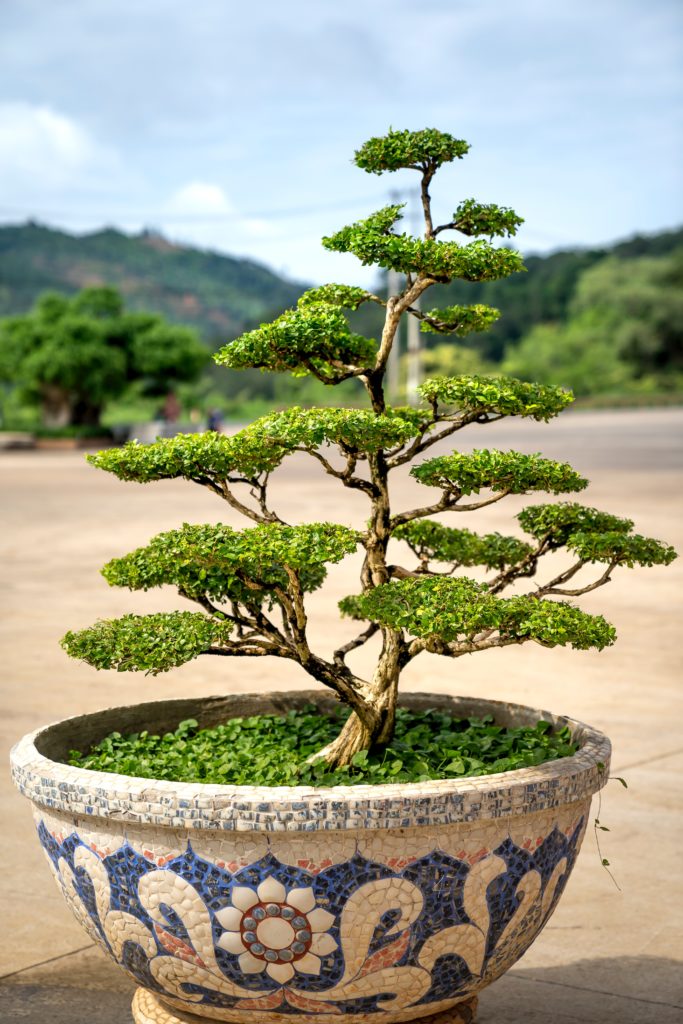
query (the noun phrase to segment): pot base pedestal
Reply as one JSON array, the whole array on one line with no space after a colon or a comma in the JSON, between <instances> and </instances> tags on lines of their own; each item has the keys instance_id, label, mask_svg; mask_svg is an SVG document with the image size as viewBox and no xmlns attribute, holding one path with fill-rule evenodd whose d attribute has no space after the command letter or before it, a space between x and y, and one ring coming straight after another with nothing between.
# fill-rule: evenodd
<instances>
[{"instance_id":1,"label":"pot base pedestal","mask_svg":"<svg viewBox=\"0 0 683 1024\"><path fill-rule=\"evenodd\" d=\"M135 993L132 1004L133 1019L136 1024L201 1024L208 1018L169 1008L151 992L139 987ZM474 1024L475 1020L478 1000L475 995L447 1010L431 1016L413 1018L412 1024Z\"/></svg>"}]
</instances>

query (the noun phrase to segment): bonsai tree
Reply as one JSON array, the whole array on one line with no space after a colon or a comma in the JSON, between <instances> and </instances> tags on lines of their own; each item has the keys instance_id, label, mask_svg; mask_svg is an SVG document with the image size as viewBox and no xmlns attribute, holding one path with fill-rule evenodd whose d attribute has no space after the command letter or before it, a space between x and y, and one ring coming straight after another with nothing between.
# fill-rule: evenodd
<instances>
[{"instance_id":1,"label":"bonsai tree","mask_svg":"<svg viewBox=\"0 0 683 1024\"><path fill-rule=\"evenodd\" d=\"M120 294L112 287L90 287L70 298L54 292L44 293L30 313L7 318L0 323L0 377L18 386L27 400L40 406L44 423L48 427L76 426L97 427L106 402L120 396L133 381L141 381L145 395L161 397L179 383L196 381L209 356L208 349L200 342L194 330L168 323L158 314L126 311Z\"/></svg>"},{"instance_id":2,"label":"bonsai tree","mask_svg":"<svg viewBox=\"0 0 683 1024\"><path fill-rule=\"evenodd\" d=\"M458 337L487 329L500 312L482 305L417 310L416 300L436 283L494 280L524 269L516 250L492 244L493 238L514 235L521 221L513 210L468 199L460 204L447 224L434 225L430 197L431 182L441 165L466 156L468 143L432 129L393 132L365 143L354 156L358 168L377 174L411 168L420 176L425 229L422 239L398 231L401 205L390 205L322 240L326 248L405 275L404 289L383 299L360 287L330 284L305 292L295 308L224 346L214 358L231 369L253 368L314 377L331 387L357 376L368 394L367 408L288 409L265 416L232 436L188 434L146 445L134 443L88 457L92 463L124 480L140 483L182 477L210 490L253 523L240 531L226 525L189 525L155 536L148 545L108 563L102 572L110 584L137 590L169 584L201 610L149 615L128 615L65 635L66 652L98 668L159 673L201 655L230 658L271 656L293 660L352 709L337 738L316 755L332 767L348 765L362 751L385 746L392 738L401 671L424 651L452 658L516 644L602 649L615 641L615 629L601 616L584 613L568 600L608 583L616 567L668 563L676 556L670 547L632 532L633 522L568 500L531 505L516 517L528 538L478 533L452 525L457 516L519 494L571 494L585 488L588 481L566 463L512 451L443 452L444 443L472 423L480 427L513 415L546 422L568 406L573 396L565 390L496 376L437 376L420 386L421 409L388 406L384 375L401 316L417 316L423 330ZM337 523L286 524L269 501L269 478L293 452L305 453L342 486L362 493L368 501L367 527L359 531ZM358 593L340 600L341 613L360 622L358 635L327 656L312 648L307 631L309 595L322 584L327 568L359 548L364 552ZM425 487L425 503L413 509L395 508L389 487L393 470L412 462L411 475ZM346 313L368 301L386 310L381 338L377 342L352 333ZM348 664L349 655L378 634L382 642L372 677L362 679ZM561 549L574 556L569 567L549 578L541 574L544 557ZM462 572L477 565L491 574L483 584ZM528 593L504 594L519 581L530 582ZM465 243L442 239L448 231L465 235ZM399 550L411 553L408 566L398 564Z\"/></svg>"}]
</instances>

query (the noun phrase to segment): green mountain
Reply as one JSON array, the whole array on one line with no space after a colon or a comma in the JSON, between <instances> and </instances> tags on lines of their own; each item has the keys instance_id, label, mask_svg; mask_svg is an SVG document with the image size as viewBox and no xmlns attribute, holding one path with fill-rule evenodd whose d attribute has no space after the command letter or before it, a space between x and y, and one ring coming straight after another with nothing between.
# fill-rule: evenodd
<instances>
[{"instance_id":1,"label":"green mountain","mask_svg":"<svg viewBox=\"0 0 683 1024\"><path fill-rule=\"evenodd\" d=\"M209 343L230 338L295 303L305 286L282 278L264 266L246 259L239 259L172 243L160 236L149 232L131 236L114 229L106 229L80 237L30 222L19 226L0 226L0 317L28 311L42 292L52 290L72 294L89 285L107 283L120 290L129 308L159 312L172 321L195 326Z\"/></svg>"}]
</instances>

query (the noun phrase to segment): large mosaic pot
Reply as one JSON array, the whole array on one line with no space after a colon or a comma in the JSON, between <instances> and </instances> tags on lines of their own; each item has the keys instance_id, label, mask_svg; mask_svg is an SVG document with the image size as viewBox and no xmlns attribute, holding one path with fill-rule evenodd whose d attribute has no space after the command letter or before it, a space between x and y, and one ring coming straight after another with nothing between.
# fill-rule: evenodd
<instances>
[{"instance_id":1,"label":"large mosaic pot","mask_svg":"<svg viewBox=\"0 0 683 1024\"><path fill-rule=\"evenodd\" d=\"M148 703L65 720L26 737L12 750L13 779L31 801L40 839L57 882L70 907L91 937L139 984L132 1007L136 1024L215 1021L263 1024L298 1020L319 1024L341 1017L348 1022L473 1022L477 993L517 961L550 917L573 867L587 824L591 797L607 780L610 746L605 736L577 722L518 705L424 694L404 696L402 703L413 708L440 708L460 717L492 714L501 725L535 724L541 718L559 727L569 725L581 750L574 756L532 768L478 778L414 784L326 788L263 788L171 783L82 770L62 763L72 748L85 749L111 731L167 731L191 716L205 727L238 715L284 711L313 701L324 710L333 702L318 691L272 695L246 695Z\"/></svg>"}]
</instances>

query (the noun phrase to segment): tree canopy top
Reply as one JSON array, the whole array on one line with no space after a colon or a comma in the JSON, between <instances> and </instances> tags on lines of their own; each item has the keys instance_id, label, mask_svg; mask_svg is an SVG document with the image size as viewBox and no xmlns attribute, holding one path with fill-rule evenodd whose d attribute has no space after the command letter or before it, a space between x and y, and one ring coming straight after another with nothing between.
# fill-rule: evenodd
<instances>
[{"instance_id":1,"label":"tree canopy top","mask_svg":"<svg viewBox=\"0 0 683 1024\"><path fill-rule=\"evenodd\" d=\"M416 169L421 171L434 170L443 164L463 157L471 147L466 141L458 139L447 133L434 129L426 129L415 131L390 129L387 135L369 138L355 153L354 161L357 166L369 173L380 174L406 168Z\"/></svg>"}]
</instances>

